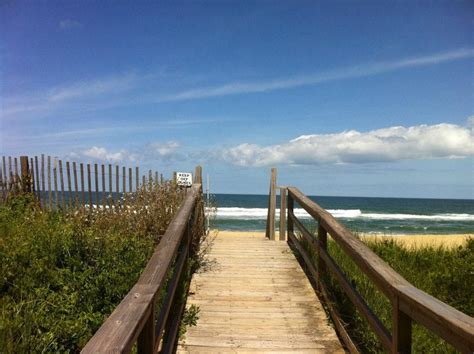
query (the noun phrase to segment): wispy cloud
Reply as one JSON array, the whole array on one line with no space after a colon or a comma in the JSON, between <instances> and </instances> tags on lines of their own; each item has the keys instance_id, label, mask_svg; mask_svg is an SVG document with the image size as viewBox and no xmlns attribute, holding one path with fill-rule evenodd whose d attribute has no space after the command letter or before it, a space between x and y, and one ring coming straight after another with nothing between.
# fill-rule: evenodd
<instances>
[{"instance_id":1,"label":"wispy cloud","mask_svg":"<svg viewBox=\"0 0 474 354\"><path fill-rule=\"evenodd\" d=\"M87 110L88 105L99 102L99 106L110 105L111 99L119 94L130 91L149 79L153 75L139 75L133 72L114 75L97 79L89 80L82 80L70 84L60 85L47 90L18 97L8 97L4 99L4 107L1 113L6 117L11 116L15 118L23 114L33 114L37 115L43 113L51 112L59 108L67 103L70 110L74 105L80 103L81 110ZM100 101L105 97L109 98L104 102ZM84 106L84 102L89 104Z\"/></svg>"},{"instance_id":2,"label":"wispy cloud","mask_svg":"<svg viewBox=\"0 0 474 354\"><path fill-rule=\"evenodd\" d=\"M59 22L59 28L62 30L69 30L83 27L83 24L78 21L69 19L64 19Z\"/></svg>"},{"instance_id":3,"label":"wispy cloud","mask_svg":"<svg viewBox=\"0 0 474 354\"><path fill-rule=\"evenodd\" d=\"M47 99L52 102L57 102L72 99L78 99L97 96L98 95L111 94L128 90L134 87L141 78L134 73L130 74L119 75L101 79L88 81L80 81L68 86L58 87L51 90L47 96Z\"/></svg>"},{"instance_id":4,"label":"wispy cloud","mask_svg":"<svg viewBox=\"0 0 474 354\"><path fill-rule=\"evenodd\" d=\"M403 160L419 160L449 158L465 158L474 155L474 137L469 127L464 127L451 124L438 124L436 125L423 125L408 127L398 126L364 132L354 130L331 134L318 134L301 136L282 144L263 146L247 143L226 149L222 152L222 158L231 163L242 166L262 166L283 164L294 165L351 164L398 161Z\"/></svg>"},{"instance_id":5,"label":"wispy cloud","mask_svg":"<svg viewBox=\"0 0 474 354\"><path fill-rule=\"evenodd\" d=\"M247 82L233 82L218 86L197 88L172 94L163 94L163 88L156 79L160 74L138 74L134 72L116 74L111 76L88 80L83 80L46 89L33 93L16 97L3 97L2 115L6 118L15 119L34 118L34 119L64 112L70 116L73 112L82 113L121 106L127 106L174 101L192 100L231 95L258 93L320 84L326 82L351 79L375 75L405 69L438 64L473 57L474 49L458 49L452 51L425 56L382 62L377 62L342 68L335 70L318 73L259 81Z\"/></svg>"},{"instance_id":6,"label":"wispy cloud","mask_svg":"<svg viewBox=\"0 0 474 354\"><path fill-rule=\"evenodd\" d=\"M176 101L207 98L230 95L256 93L320 84L326 82L370 76L394 71L409 68L439 64L456 60L473 57L474 55L474 49L464 48L447 52L439 53L433 55L408 58L391 61L377 62L343 68L336 70L301 76L296 76L263 81L247 82L233 82L219 86L198 88L184 91L159 98L158 101L164 102L169 101Z\"/></svg>"}]
</instances>

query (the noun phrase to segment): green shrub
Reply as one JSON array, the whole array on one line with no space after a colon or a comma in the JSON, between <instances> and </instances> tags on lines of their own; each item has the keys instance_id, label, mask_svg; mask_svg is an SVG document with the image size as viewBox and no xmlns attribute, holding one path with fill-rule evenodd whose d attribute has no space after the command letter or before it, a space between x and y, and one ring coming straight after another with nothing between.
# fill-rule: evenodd
<instances>
[{"instance_id":1,"label":"green shrub","mask_svg":"<svg viewBox=\"0 0 474 354\"><path fill-rule=\"evenodd\" d=\"M474 250L474 239L469 239L466 244L454 249L430 247L411 249L403 247L392 240L384 240L364 241L370 248L408 281L418 288L461 311L470 316L474 315ZM329 253L344 272L353 285L365 300L369 306L391 333L392 306L388 300L359 269L332 239L329 239L328 246ZM378 353L383 352L383 348L369 326L365 319L358 314L357 310L333 277L328 277L327 282L329 291L335 298L335 306L340 313L350 335L364 353ZM412 335L412 350L416 353L450 353L455 352L453 347L420 325L414 323ZM315 254L311 254L314 261ZM308 244L304 247L309 250Z\"/></svg>"},{"instance_id":2,"label":"green shrub","mask_svg":"<svg viewBox=\"0 0 474 354\"><path fill-rule=\"evenodd\" d=\"M79 210L64 212L42 210L31 195L12 197L5 205L0 206L0 293L0 346L4 352L78 352L135 283L163 233L181 202L183 195L169 183L150 191L141 190L138 194L125 196L121 207L112 212L104 210L91 213Z\"/></svg>"}]
</instances>

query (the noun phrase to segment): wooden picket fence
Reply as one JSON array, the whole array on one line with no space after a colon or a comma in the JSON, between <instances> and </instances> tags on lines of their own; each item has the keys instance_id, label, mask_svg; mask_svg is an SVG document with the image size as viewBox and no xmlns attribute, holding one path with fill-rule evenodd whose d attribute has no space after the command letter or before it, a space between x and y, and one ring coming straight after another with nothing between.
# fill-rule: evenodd
<instances>
[{"instance_id":1,"label":"wooden picket fence","mask_svg":"<svg viewBox=\"0 0 474 354\"><path fill-rule=\"evenodd\" d=\"M0 172L1 197L0 201L4 202L13 194L21 192L34 192L43 207L53 209L87 207L92 208L109 207L118 203L124 194L136 192L141 188L153 188L165 181L163 175L149 169L147 174L140 174L139 166L130 167L108 164L89 163L64 161L55 157L42 155L32 157L24 156L18 157L2 156Z\"/></svg>"}]
</instances>

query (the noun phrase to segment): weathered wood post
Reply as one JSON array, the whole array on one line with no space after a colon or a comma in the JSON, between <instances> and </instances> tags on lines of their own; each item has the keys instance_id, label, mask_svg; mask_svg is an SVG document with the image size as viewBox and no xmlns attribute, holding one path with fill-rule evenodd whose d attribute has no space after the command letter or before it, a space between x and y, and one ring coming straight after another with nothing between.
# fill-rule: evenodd
<instances>
[{"instance_id":1,"label":"weathered wood post","mask_svg":"<svg viewBox=\"0 0 474 354\"><path fill-rule=\"evenodd\" d=\"M87 181L88 195L89 209L91 212L93 207L92 196L92 191L91 172L91 165L89 164L87 164Z\"/></svg>"},{"instance_id":2,"label":"weathered wood post","mask_svg":"<svg viewBox=\"0 0 474 354\"><path fill-rule=\"evenodd\" d=\"M29 165L28 156L20 156L21 174L21 183L23 191L27 192L31 192L32 188L31 187L31 179Z\"/></svg>"},{"instance_id":3,"label":"weathered wood post","mask_svg":"<svg viewBox=\"0 0 474 354\"><path fill-rule=\"evenodd\" d=\"M286 238L286 215L287 191L286 187L280 187L280 219L279 236L279 240L283 242Z\"/></svg>"},{"instance_id":4,"label":"weathered wood post","mask_svg":"<svg viewBox=\"0 0 474 354\"><path fill-rule=\"evenodd\" d=\"M318 231L317 254L317 273L318 277L317 281L319 287L319 285L322 281L321 279L323 278L326 272L326 266L321 256L321 249L322 249L327 252L327 232L321 224L319 222Z\"/></svg>"},{"instance_id":5,"label":"weathered wood post","mask_svg":"<svg viewBox=\"0 0 474 354\"><path fill-rule=\"evenodd\" d=\"M202 168L199 164L198 166L196 166L195 170L194 183L203 185L202 184Z\"/></svg>"},{"instance_id":6,"label":"weathered wood post","mask_svg":"<svg viewBox=\"0 0 474 354\"><path fill-rule=\"evenodd\" d=\"M138 337L137 342L137 354L144 354L153 353L155 349L155 323L154 318L155 312L154 305L154 301L152 301L149 306L151 308L147 319Z\"/></svg>"},{"instance_id":7,"label":"weathered wood post","mask_svg":"<svg viewBox=\"0 0 474 354\"><path fill-rule=\"evenodd\" d=\"M411 318L401 311L399 305L399 298L397 295L392 302L392 341L392 353L411 353L412 337L412 323Z\"/></svg>"},{"instance_id":8,"label":"weathered wood post","mask_svg":"<svg viewBox=\"0 0 474 354\"><path fill-rule=\"evenodd\" d=\"M276 198L276 187L277 169L272 167L271 172L270 188L269 197L269 204L267 218L266 233L266 237L272 240L275 240L275 220Z\"/></svg>"},{"instance_id":9,"label":"weathered wood post","mask_svg":"<svg viewBox=\"0 0 474 354\"><path fill-rule=\"evenodd\" d=\"M294 226L293 219L290 217L293 215L294 211L294 201L290 193L288 193L287 210L287 229L288 241L290 241L292 236L294 236Z\"/></svg>"},{"instance_id":10,"label":"weathered wood post","mask_svg":"<svg viewBox=\"0 0 474 354\"><path fill-rule=\"evenodd\" d=\"M140 188L139 181L139 168L137 165L136 169L135 174L136 172L135 180L136 178L135 184L136 182L136 192L138 192Z\"/></svg>"}]
</instances>

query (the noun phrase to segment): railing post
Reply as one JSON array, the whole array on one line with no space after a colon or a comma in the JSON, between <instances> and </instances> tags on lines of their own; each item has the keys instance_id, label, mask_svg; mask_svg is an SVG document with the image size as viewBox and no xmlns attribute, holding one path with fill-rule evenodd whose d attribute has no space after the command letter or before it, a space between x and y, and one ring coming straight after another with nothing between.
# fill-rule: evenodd
<instances>
[{"instance_id":1,"label":"railing post","mask_svg":"<svg viewBox=\"0 0 474 354\"><path fill-rule=\"evenodd\" d=\"M151 307L150 313L139 336L137 340L137 350L138 354L146 354L153 353L155 344L154 311L154 301L152 301L150 305Z\"/></svg>"},{"instance_id":2,"label":"railing post","mask_svg":"<svg viewBox=\"0 0 474 354\"><path fill-rule=\"evenodd\" d=\"M290 236L294 236L294 224L292 218L291 219L290 214L293 215L294 211L294 201L290 193L288 193L287 218L287 228L288 240L292 239L290 237Z\"/></svg>"},{"instance_id":3,"label":"railing post","mask_svg":"<svg viewBox=\"0 0 474 354\"><path fill-rule=\"evenodd\" d=\"M327 251L327 232L321 224L319 222L318 231L317 253L317 262L318 286L324 276L326 272L326 266L321 256L321 250Z\"/></svg>"},{"instance_id":4,"label":"railing post","mask_svg":"<svg viewBox=\"0 0 474 354\"><path fill-rule=\"evenodd\" d=\"M280 187L280 202L281 200L280 207L280 219L279 236L279 240L284 241L286 238L286 198L287 191L286 187Z\"/></svg>"},{"instance_id":5,"label":"railing post","mask_svg":"<svg viewBox=\"0 0 474 354\"><path fill-rule=\"evenodd\" d=\"M198 184L202 184L202 167L198 165L199 166L196 166L195 170L194 183Z\"/></svg>"},{"instance_id":6,"label":"railing post","mask_svg":"<svg viewBox=\"0 0 474 354\"><path fill-rule=\"evenodd\" d=\"M275 240L275 220L276 198L276 184L277 172L276 168L272 168L271 171L270 192L269 193L269 203L267 219L266 232L266 237L271 240Z\"/></svg>"},{"instance_id":7,"label":"railing post","mask_svg":"<svg viewBox=\"0 0 474 354\"><path fill-rule=\"evenodd\" d=\"M31 179L29 167L28 156L20 156L21 174L21 186L24 192L31 192Z\"/></svg>"},{"instance_id":8,"label":"railing post","mask_svg":"<svg viewBox=\"0 0 474 354\"><path fill-rule=\"evenodd\" d=\"M397 296L392 302L392 326L393 330L392 339L392 353L411 353L412 331L412 323L411 318L400 310L399 303L399 297Z\"/></svg>"}]
</instances>

